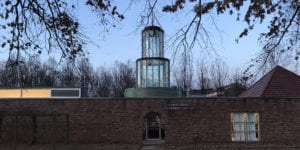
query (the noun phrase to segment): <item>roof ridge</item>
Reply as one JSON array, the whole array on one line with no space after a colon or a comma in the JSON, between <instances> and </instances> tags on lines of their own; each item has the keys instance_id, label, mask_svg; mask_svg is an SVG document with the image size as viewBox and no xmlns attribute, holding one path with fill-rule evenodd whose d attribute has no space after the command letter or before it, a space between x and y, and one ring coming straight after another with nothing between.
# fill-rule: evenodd
<instances>
[{"instance_id":1,"label":"roof ridge","mask_svg":"<svg viewBox=\"0 0 300 150\"><path fill-rule=\"evenodd\" d=\"M270 72L265 75L266 77L267 75L267 74L271 73L270 76L269 80L267 82L266 86L264 87L262 92L261 95L264 95L267 88L271 82L274 78L274 73L276 76L275 72L279 70L277 69L284 69L284 68L278 65L277 66L273 68Z\"/></svg>"},{"instance_id":2,"label":"roof ridge","mask_svg":"<svg viewBox=\"0 0 300 150\"><path fill-rule=\"evenodd\" d=\"M275 67L267 73L264 75L252 85L246 90L242 93L240 94L242 95L246 93L251 89L252 89L262 82L263 81L264 81L266 77L270 75L270 77L267 81L267 85L266 83L265 86L264 85L263 90L260 94L260 96L263 95L264 92L267 86L268 84L269 86L270 81L270 79L273 75L274 71L275 73L275 68L278 66Z\"/></svg>"},{"instance_id":3,"label":"roof ridge","mask_svg":"<svg viewBox=\"0 0 300 150\"><path fill-rule=\"evenodd\" d=\"M283 96L290 95L292 96L299 95L300 87L300 76L297 74L289 70L278 65L276 67L272 68L269 72L264 75L257 81L239 96L242 97L253 97L268 96L272 95L277 96Z\"/></svg>"},{"instance_id":4,"label":"roof ridge","mask_svg":"<svg viewBox=\"0 0 300 150\"><path fill-rule=\"evenodd\" d=\"M285 68L279 65L278 65L273 69L277 68L282 69L288 72L297 76L298 77L300 77L300 75L299 75L296 73Z\"/></svg>"}]
</instances>

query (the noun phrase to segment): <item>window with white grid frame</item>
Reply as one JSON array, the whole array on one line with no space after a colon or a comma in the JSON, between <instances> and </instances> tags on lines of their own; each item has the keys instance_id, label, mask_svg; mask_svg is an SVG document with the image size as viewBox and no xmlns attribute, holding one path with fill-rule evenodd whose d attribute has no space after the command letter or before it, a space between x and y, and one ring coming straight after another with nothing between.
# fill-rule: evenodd
<instances>
[{"instance_id":1,"label":"window with white grid frame","mask_svg":"<svg viewBox=\"0 0 300 150\"><path fill-rule=\"evenodd\" d=\"M258 113L250 112L237 112L235 113L231 113L231 127L232 137L232 141L259 141L259 115Z\"/></svg>"}]
</instances>

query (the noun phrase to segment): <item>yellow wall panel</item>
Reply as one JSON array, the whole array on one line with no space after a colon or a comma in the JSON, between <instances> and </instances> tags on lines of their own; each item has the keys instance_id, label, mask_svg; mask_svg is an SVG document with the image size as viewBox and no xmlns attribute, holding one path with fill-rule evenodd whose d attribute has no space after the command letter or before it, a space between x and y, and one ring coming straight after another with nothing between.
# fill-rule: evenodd
<instances>
[{"instance_id":1,"label":"yellow wall panel","mask_svg":"<svg viewBox=\"0 0 300 150\"><path fill-rule=\"evenodd\" d=\"M50 89L0 89L0 98L50 98L51 94L51 93Z\"/></svg>"},{"instance_id":2,"label":"yellow wall panel","mask_svg":"<svg viewBox=\"0 0 300 150\"><path fill-rule=\"evenodd\" d=\"M50 94L50 89L23 89L22 92L22 97L25 98L49 98L51 93Z\"/></svg>"},{"instance_id":3,"label":"yellow wall panel","mask_svg":"<svg viewBox=\"0 0 300 150\"><path fill-rule=\"evenodd\" d=\"M0 89L0 98L21 98L21 90L19 89Z\"/></svg>"}]
</instances>

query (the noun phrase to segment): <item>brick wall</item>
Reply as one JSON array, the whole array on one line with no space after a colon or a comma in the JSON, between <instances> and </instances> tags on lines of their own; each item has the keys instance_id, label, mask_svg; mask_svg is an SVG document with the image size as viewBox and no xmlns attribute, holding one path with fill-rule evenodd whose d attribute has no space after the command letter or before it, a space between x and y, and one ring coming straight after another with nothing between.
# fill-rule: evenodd
<instances>
[{"instance_id":1,"label":"brick wall","mask_svg":"<svg viewBox=\"0 0 300 150\"><path fill-rule=\"evenodd\" d=\"M300 99L274 99L269 98L251 99L230 98L206 99L186 98L188 99L129 99L115 98L102 99L97 99L4 99L0 100L1 128L1 135L0 140L1 144L13 143L15 134L17 143L29 144L35 141L36 144L66 143L75 144L97 144L101 143L108 144L143 144L145 115L151 112L159 112L161 115L161 120L165 127L165 142L170 148L182 145L225 145L229 147L235 146L240 147L248 146L253 147L262 147L267 145L289 147L299 147L300 139ZM260 116L260 142L243 143L231 142L230 112L258 112ZM36 115L36 137L33 136L34 131L32 114ZM16 124L16 114L18 115Z\"/></svg>"}]
</instances>

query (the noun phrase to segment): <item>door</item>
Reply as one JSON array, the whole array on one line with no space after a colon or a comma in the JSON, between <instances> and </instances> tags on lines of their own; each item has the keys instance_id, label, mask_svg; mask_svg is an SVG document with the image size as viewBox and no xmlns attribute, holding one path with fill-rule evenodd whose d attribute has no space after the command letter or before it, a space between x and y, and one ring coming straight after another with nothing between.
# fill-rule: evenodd
<instances>
[{"instance_id":1,"label":"door","mask_svg":"<svg viewBox=\"0 0 300 150\"><path fill-rule=\"evenodd\" d=\"M146 135L145 139L148 140L161 140L162 134L162 128L160 118L160 114L158 113L148 113L150 114L146 115L145 122L145 137Z\"/></svg>"},{"instance_id":2,"label":"door","mask_svg":"<svg viewBox=\"0 0 300 150\"><path fill-rule=\"evenodd\" d=\"M146 139L149 140L153 139L154 140L160 140L161 138L161 131L160 122L147 122L146 125Z\"/></svg>"}]
</instances>

